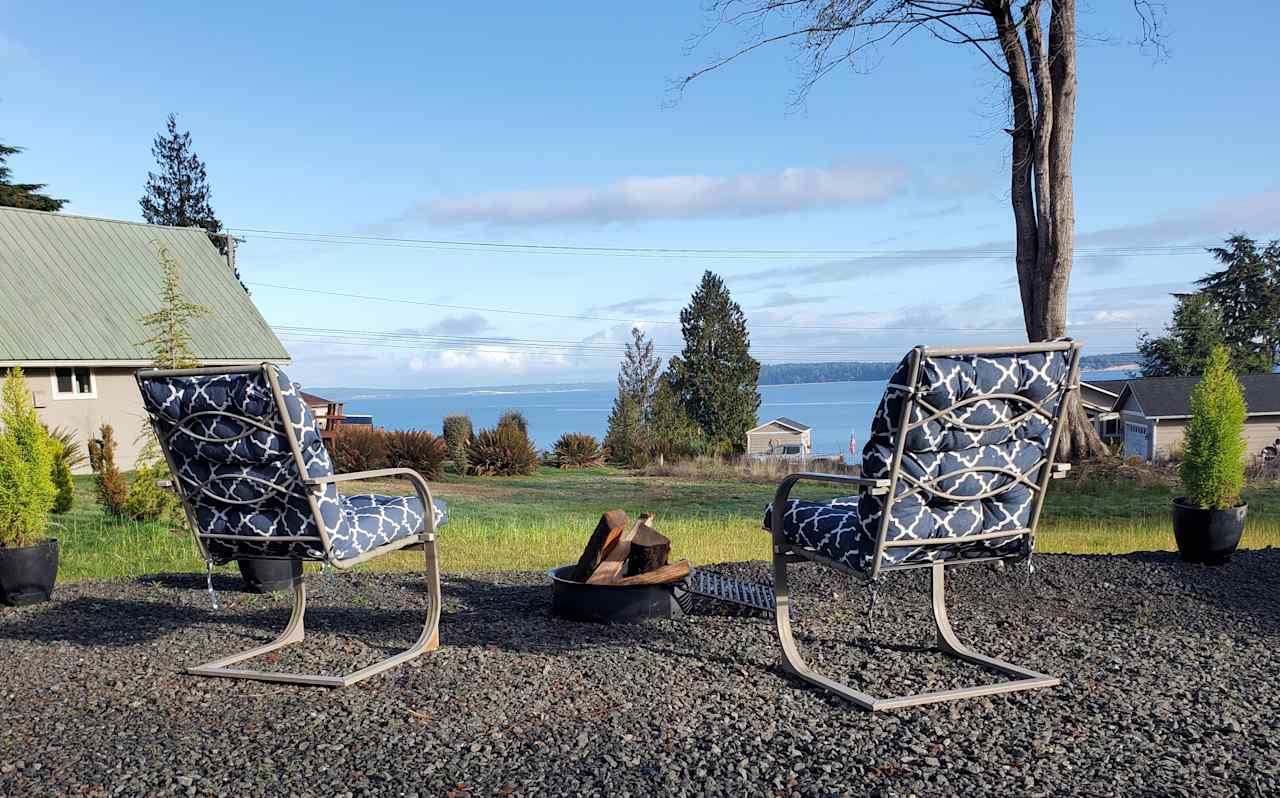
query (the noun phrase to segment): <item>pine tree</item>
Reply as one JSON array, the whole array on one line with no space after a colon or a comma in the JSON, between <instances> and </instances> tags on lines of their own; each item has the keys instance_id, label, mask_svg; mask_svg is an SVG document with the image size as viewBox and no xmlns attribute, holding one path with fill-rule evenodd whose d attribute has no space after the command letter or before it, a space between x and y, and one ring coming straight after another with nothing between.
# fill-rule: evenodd
<instances>
[{"instance_id":1,"label":"pine tree","mask_svg":"<svg viewBox=\"0 0 1280 798\"><path fill-rule=\"evenodd\" d=\"M22 369L15 367L7 371L0 389L0 547L23 547L35 544L44 535L49 513L55 504L56 490L53 479L54 446L47 432L39 421Z\"/></svg>"},{"instance_id":2,"label":"pine tree","mask_svg":"<svg viewBox=\"0 0 1280 798\"><path fill-rule=\"evenodd\" d=\"M1237 234L1228 239L1225 246L1208 250L1227 268L1207 275L1197 282L1205 294L1211 298L1221 313L1225 342L1231 350L1232 358L1241 371L1256 373L1270 373L1280 355L1280 242L1272 241L1260 249L1255 241L1242 234Z\"/></svg>"},{"instance_id":3,"label":"pine tree","mask_svg":"<svg viewBox=\"0 0 1280 798\"><path fill-rule=\"evenodd\" d=\"M760 364L750 355L745 316L739 305L732 300L722 280L712 272L706 271L688 306L682 310L680 318L685 344L681 355L672 358L669 367L673 385L690 418L701 428L705 440L714 452L740 452L744 450L747 430L756 425L760 397L757 386Z\"/></svg>"},{"instance_id":4,"label":"pine tree","mask_svg":"<svg viewBox=\"0 0 1280 798\"><path fill-rule=\"evenodd\" d=\"M188 301L182 291L180 276L180 264L164 245L152 241L163 267L162 302L160 309L142 317L141 322L152 335L139 344L150 346L153 367L169 369L198 367L200 364L192 350L189 326L192 321L209 314L209 309L201 305Z\"/></svg>"},{"instance_id":5,"label":"pine tree","mask_svg":"<svg viewBox=\"0 0 1280 798\"><path fill-rule=\"evenodd\" d=\"M45 211L59 211L68 201L64 199L55 199L40 192L46 184L24 184L11 182L11 171L6 162L9 157L22 152L22 148L10 146L0 145L0 206L21 208Z\"/></svg>"},{"instance_id":6,"label":"pine tree","mask_svg":"<svg viewBox=\"0 0 1280 798\"><path fill-rule=\"evenodd\" d=\"M157 134L151 150L160 172L149 172L144 195L139 201L144 218L148 223L182 227L201 227L207 231L211 240L221 253L226 254L227 244L222 227L211 206L211 190L208 184L205 163L192 151L190 131L178 132L175 114L169 114L165 134Z\"/></svg>"},{"instance_id":7,"label":"pine tree","mask_svg":"<svg viewBox=\"0 0 1280 798\"><path fill-rule=\"evenodd\" d=\"M1200 375L1214 347L1224 343L1224 333L1220 311L1211 298L1203 292L1178 295L1171 322L1165 328L1165 334L1157 339L1145 333L1139 339L1138 348L1142 356L1140 370L1145 377Z\"/></svg>"},{"instance_id":8,"label":"pine tree","mask_svg":"<svg viewBox=\"0 0 1280 798\"><path fill-rule=\"evenodd\" d=\"M646 424L646 441L648 452L651 456L660 460L678 460L693 457L702 450L702 431L689 417L672 384L669 373L665 373L658 378Z\"/></svg>"},{"instance_id":9,"label":"pine tree","mask_svg":"<svg viewBox=\"0 0 1280 798\"><path fill-rule=\"evenodd\" d=\"M648 416L661 363L654 353L654 346L652 340L647 339L641 329L633 327L631 331L632 340L627 343L618 378L618 386L620 391L628 395L641 410L644 416Z\"/></svg>"},{"instance_id":10,"label":"pine tree","mask_svg":"<svg viewBox=\"0 0 1280 798\"><path fill-rule=\"evenodd\" d=\"M642 426L642 411L632 398L620 389L616 397L609 417L607 430L603 445L605 458L611 462L624 465L639 465L643 449Z\"/></svg>"},{"instance_id":11,"label":"pine tree","mask_svg":"<svg viewBox=\"0 0 1280 798\"><path fill-rule=\"evenodd\" d=\"M1230 367L1229 354L1225 347L1216 347L1206 365L1203 378L1192 391L1189 401L1191 416L1186 428L1185 453L1180 468L1180 475L1189 500L1201 508L1228 509L1237 504L1244 481L1244 461L1246 453L1244 430L1248 412L1240 382Z\"/></svg>"}]
</instances>

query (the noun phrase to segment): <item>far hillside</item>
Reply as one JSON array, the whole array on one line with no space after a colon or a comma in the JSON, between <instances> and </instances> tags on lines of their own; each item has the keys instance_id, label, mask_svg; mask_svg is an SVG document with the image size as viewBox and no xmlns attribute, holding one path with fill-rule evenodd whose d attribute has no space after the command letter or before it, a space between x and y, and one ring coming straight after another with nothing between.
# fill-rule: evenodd
<instances>
[{"instance_id":1,"label":"far hillside","mask_svg":"<svg viewBox=\"0 0 1280 798\"><path fill-rule=\"evenodd\" d=\"M784 385L788 384L887 380L891 375L898 362L876 361L861 362L853 361L764 364L760 368L759 385ZM1141 356L1135 352L1110 354L1086 355L1081 359L1081 369L1092 371L1135 368Z\"/></svg>"}]
</instances>

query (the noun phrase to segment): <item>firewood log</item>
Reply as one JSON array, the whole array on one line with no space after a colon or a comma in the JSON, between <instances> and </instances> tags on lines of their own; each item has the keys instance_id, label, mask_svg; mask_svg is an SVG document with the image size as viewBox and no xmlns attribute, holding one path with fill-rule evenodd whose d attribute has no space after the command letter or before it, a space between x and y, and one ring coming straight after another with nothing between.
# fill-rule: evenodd
<instances>
[{"instance_id":1,"label":"firewood log","mask_svg":"<svg viewBox=\"0 0 1280 798\"><path fill-rule=\"evenodd\" d=\"M592 575L613 546L630 524L627 514L620 508L603 513L571 576L574 581L584 582Z\"/></svg>"},{"instance_id":2,"label":"firewood log","mask_svg":"<svg viewBox=\"0 0 1280 798\"><path fill-rule=\"evenodd\" d=\"M681 560L641 574L625 577L614 583L620 586L665 584L679 580L689 575L692 569L688 560Z\"/></svg>"}]
</instances>

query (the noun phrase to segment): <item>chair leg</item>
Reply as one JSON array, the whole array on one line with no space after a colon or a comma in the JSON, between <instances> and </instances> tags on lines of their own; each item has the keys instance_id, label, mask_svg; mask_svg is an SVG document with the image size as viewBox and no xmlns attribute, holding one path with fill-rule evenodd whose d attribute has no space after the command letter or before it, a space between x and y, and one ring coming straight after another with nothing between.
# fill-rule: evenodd
<instances>
[{"instance_id":1,"label":"chair leg","mask_svg":"<svg viewBox=\"0 0 1280 798\"><path fill-rule=\"evenodd\" d=\"M795 643L790 624L790 601L786 570L788 554L774 551L775 592L777 596L776 621L786 669L800 678L836 694L865 709L878 711L1023 690L1057 686L1061 680L974 651L959 641L950 625L945 606L945 563L936 561L931 569L931 602L939 650L953 657L1017 678L988 685L904 695L888 698L877 698L830 679L812 670L804 660Z\"/></svg>"},{"instance_id":2,"label":"chair leg","mask_svg":"<svg viewBox=\"0 0 1280 798\"><path fill-rule=\"evenodd\" d=\"M439 644L438 630L441 613L441 591L436 542L432 540L424 543L429 600L430 604L422 632L414 644L404 651L344 676L330 676L238 669L227 666L262 655L302 640L304 636L304 618L306 603L305 583L300 579L295 585L292 614L284 632L270 643L205 664L186 669L188 673L196 675L278 682L314 686L337 687L349 686L437 648Z\"/></svg>"}]
</instances>

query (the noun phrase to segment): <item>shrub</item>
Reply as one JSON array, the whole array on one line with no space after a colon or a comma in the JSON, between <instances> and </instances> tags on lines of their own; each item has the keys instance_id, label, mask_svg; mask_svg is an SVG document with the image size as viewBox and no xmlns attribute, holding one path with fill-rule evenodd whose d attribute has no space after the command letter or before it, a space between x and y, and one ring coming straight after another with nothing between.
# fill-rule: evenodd
<instances>
[{"instance_id":1,"label":"shrub","mask_svg":"<svg viewBox=\"0 0 1280 798\"><path fill-rule=\"evenodd\" d=\"M172 480L166 463L162 460L154 460L148 464L140 466L135 473L122 509L124 515L133 520L142 522L151 521L175 522L183 516L180 500L174 491L160 483Z\"/></svg>"},{"instance_id":2,"label":"shrub","mask_svg":"<svg viewBox=\"0 0 1280 798\"><path fill-rule=\"evenodd\" d=\"M1242 388L1230 365L1230 356L1226 347L1218 346L1210 354L1203 377L1190 396L1191 419L1187 427L1184 458L1179 471L1188 501L1202 508L1228 509L1238 504L1244 477L1244 457L1245 453L1244 426L1247 414Z\"/></svg>"},{"instance_id":3,"label":"shrub","mask_svg":"<svg viewBox=\"0 0 1280 798\"><path fill-rule=\"evenodd\" d=\"M514 409L509 409L502 414L497 423L497 427L514 426L519 432L519 433L527 438L528 434L528 423L526 418L521 411Z\"/></svg>"},{"instance_id":4,"label":"shrub","mask_svg":"<svg viewBox=\"0 0 1280 798\"><path fill-rule=\"evenodd\" d=\"M34 544L45 532L49 512L54 506L56 492L52 477L54 447L45 429L39 422L22 370L16 367L7 372L0 395L0 472L0 546L22 547Z\"/></svg>"},{"instance_id":5,"label":"shrub","mask_svg":"<svg viewBox=\"0 0 1280 798\"><path fill-rule=\"evenodd\" d=\"M69 471L86 462L86 456L77 439L76 431L57 426L49 430L49 435L61 445L61 450L57 456L66 463Z\"/></svg>"},{"instance_id":6,"label":"shrub","mask_svg":"<svg viewBox=\"0 0 1280 798\"><path fill-rule=\"evenodd\" d=\"M360 471L386 467L388 463L385 436L383 431L366 425L340 425L335 440L335 469L341 473Z\"/></svg>"},{"instance_id":7,"label":"shrub","mask_svg":"<svg viewBox=\"0 0 1280 798\"><path fill-rule=\"evenodd\" d=\"M445 442L428 431L414 430L416 431L386 431L384 437L388 465L392 467L403 467L413 469L428 479L435 480L440 478L447 453Z\"/></svg>"},{"instance_id":8,"label":"shrub","mask_svg":"<svg viewBox=\"0 0 1280 798\"><path fill-rule=\"evenodd\" d=\"M537 455L527 436L514 424L500 425L495 428L479 431L471 440L467 447L468 471L473 474L483 476L505 476L531 474L537 465Z\"/></svg>"},{"instance_id":9,"label":"shrub","mask_svg":"<svg viewBox=\"0 0 1280 798\"><path fill-rule=\"evenodd\" d=\"M442 431L454 472L461 474L467 472L467 445L474 434L470 418L465 415L449 415L444 418Z\"/></svg>"},{"instance_id":10,"label":"shrub","mask_svg":"<svg viewBox=\"0 0 1280 798\"><path fill-rule=\"evenodd\" d=\"M564 468L589 467L603 464L603 453L596 439L591 435L580 433L564 433L556 443L554 447L555 458L558 466Z\"/></svg>"},{"instance_id":11,"label":"shrub","mask_svg":"<svg viewBox=\"0 0 1280 798\"><path fill-rule=\"evenodd\" d=\"M98 502L105 512L111 515L120 516L124 514L124 507L128 493L128 485L115 462L116 443L112 426L105 423L100 429L100 438L90 443L90 456L96 470L95 485Z\"/></svg>"},{"instance_id":12,"label":"shrub","mask_svg":"<svg viewBox=\"0 0 1280 798\"><path fill-rule=\"evenodd\" d=\"M600 451L600 445L593 436L578 432L568 432L563 434L556 443L556 464L563 469L579 469L602 464L604 460L604 452Z\"/></svg>"},{"instance_id":13,"label":"shrub","mask_svg":"<svg viewBox=\"0 0 1280 798\"><path fill-rule=\"evenodd\" d=\"M55 499L52 511L57 514L67 513L72 507L74 499L74 484L71 472L71 468L65 455L65 447L61 440L52 436L49 438L52 451L52 463L51 476L55 489Z\"/></svg>"}]
</instances>

